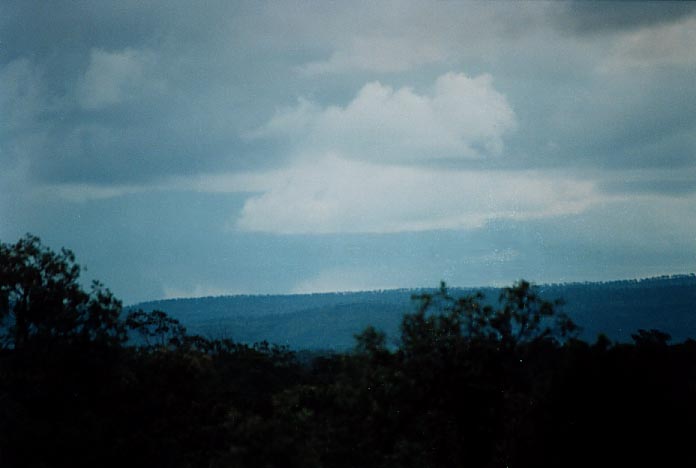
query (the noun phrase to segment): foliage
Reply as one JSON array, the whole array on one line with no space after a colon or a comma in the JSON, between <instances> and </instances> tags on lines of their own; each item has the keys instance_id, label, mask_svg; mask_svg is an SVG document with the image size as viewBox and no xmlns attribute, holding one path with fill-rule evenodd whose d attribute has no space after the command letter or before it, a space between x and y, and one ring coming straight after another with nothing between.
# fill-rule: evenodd
<instances>
[{"instance_id":1,"label":"foliage","mask_svg":"<svg viewBox=\"0 0 696 468\"><path fill-rule=\"evenodd\" d=\"M162 311L122 313L120 302L99 284L85 292L79 284L79 269L70 251L53 252L42 246L38 238L28 236L12 245L0 244L0 309L5 347L0 350L0 465L10 467L148 466L153 467L432 467L575 467L642 464L657 466L696 465L696 456L689 448L696 425L696 341L669 345L669 336L656 330L638 330L632 344L618 344L601 335L593 345L576 339L577 326L558 310L559 304L543 300L535 287L523 280L502 291L497 307L485 303L482 293L455 298L443 283L437 292L415 296L416 310L403 316L400 341L389 345L383 332L371 327L357 336L353 352L316 355L300 364L291 350L264 342L250 346L225 339L213 340L189 334L181 324Z\"/></svg>"},{"instance_id":2,"label":"foliage","mask_svg":"<svg viewBox=\"0 0 696 468\"><path fill-rule=\"evenodd\" d=\"M80 270L71 251L64 249L58 254L41 245L39 238L28 235L12 245L0 244L0 315L3 345L10 348L22 347L35 338L46 339L50 338L68 341L109 341L118 342L125 339L123 324L118 320L122 304L98 282L93 283L89 292L84 291L78 281Z\"/></svg>"},{"instance_id":3,"label":"foliage","mask_svg":"<svg viewBox=\"0 0 696 468\"><path fill-rule=\"evenodd\" d=\"M125 323L128 328L136 332L138 337L149 347L156 346L161 347L165 347L169 346L174 347L180 346L184 341L186 337L186 330L179 321L168 316L164 312L157 310L150 312L145 312L141 310L128 312Z\"/></svg>"},{"instance_id":4,"label":"foliage","mask_svg":"<svg viewBox=\"0 0 696 468\"><path fill-rule=\"evenodd\" d=\"M496 310L492 306L481 304L484 297L481 293L456 298L450 294L444 282L435 294L426 293L413 296L420 304L416 313L406 315L402 323L402 344L405 349L418 349L424 342L433 341L445 346L464 339L468 342L492 342L504 347L514 347L542 340L562 341L577 334L578 327L568 316L555 310L561 301L551 302L543 300L539 297L537 289L528 282L522 280L510 287L503 288L498 299L502 307Z\"/></svg>"}]
</instances>

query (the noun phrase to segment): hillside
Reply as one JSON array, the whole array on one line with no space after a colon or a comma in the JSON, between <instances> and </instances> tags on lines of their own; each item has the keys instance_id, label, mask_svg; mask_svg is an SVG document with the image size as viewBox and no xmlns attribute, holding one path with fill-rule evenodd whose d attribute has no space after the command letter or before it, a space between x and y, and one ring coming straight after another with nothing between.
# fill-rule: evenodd
<instances>
[{"instance_id":1,"label":"hillside","mask_svg":"<svg viewBox=\"0 0 696 468\"><path fill-rule=\"evenodd\" d=\"M369 325L384 330L393 342L398 336L398 328L402 314L413 310L414 306L411 296L424 290L399 290L311 294L296 295L230 296L164 300L137 304L131 307L149 311L157 309L162 310L179 320L193 333L215 338L228 337L241 342L267 341L287 345L296 349L346 349L353 345L353 335ZM577 283L540 285L541 296L548 300L562 299L566 302L562 309L582 328L581 338L593 341L599 333L604 333L614 341L629 341L632 333L639 329L659 329L672 335L674 341L682 341L689 337L696 337L696 276L692 274L596 283ZM479 288L473 289L451 288L453 295L463 295L482 290L488 302L496 302L499 291L495 288Z\"/></svg>"}]
</instances>

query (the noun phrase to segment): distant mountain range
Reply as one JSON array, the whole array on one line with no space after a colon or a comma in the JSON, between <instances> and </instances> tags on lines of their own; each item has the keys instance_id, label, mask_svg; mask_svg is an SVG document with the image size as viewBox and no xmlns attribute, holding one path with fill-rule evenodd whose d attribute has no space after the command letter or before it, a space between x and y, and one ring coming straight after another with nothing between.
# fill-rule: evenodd
<instances>
[{"instance_id":1,"label":"distant mountain range","mask_svg":"<svg viewBox=\"0 0 696 468\"><path fill-rule=\"evenodd\" d=\"M398 289L376 291L288 295L243 295L161 300L132 305L128 309L161 310L182 322L190 332L213 338L230 338L239 342L255 342L264 340L298 349L343 350L354 346L354 336L370 324L384 331L391 341L399 337L399 324L404 313L413 311L416 305L411 296L431 289ZM675 343L696 336L696 275L690 274L621 281L553 284L539 285L542 298L549 300L562 299L566 302L562 308L582 329L581 338L594 342L599 333L604 333L613 341L629 341L632 333L639 329L657 329L671 334ZM451 294L458 296L480 291L484 293L488 303L495 304L500 292L499 288L486 287L482 288L450 288Z\"/></svg>"}]
</instances>

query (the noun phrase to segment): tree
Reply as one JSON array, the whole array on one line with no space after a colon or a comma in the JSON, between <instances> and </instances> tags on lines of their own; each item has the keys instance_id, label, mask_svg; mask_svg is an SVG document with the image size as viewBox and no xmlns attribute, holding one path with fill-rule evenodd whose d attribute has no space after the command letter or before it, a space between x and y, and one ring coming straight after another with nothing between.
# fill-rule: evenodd
<instances>
[{"instance_id":1,"label":"tree","mask_svg":"<svg viewBox=\"0 0 696 468\"><path fill-rule=\"evenodd\" d=\"M0 243L0 327L3 346L7 348L21 348L34 339L119 343L125 341L125 328L119 320L122 304L98 282L93 282L90 291L86 292L79 283L80 267L75 262L75 256L70 250L64 249L57 253L42 245L38 237L28 234L14 244Z\"/></svg>"},{"instance_id":2,"label":"tree","mask_svg":"<svg viewBox=\"0 0 696 468\"><path fill-rule=\"evenodd\" d=\"M387 349L385 345L386 341L386 333L376 329L372 326L368 326L362 333L355 335L356 344L355 351L360 354L376 355L385 353Z\"/></svg>"},{"instance_id":3,"label":"tree","mask_svg":"<svg viewBox=\"0 0 696 468\"><path fill-rule=\"evenodd\" d=\"M170 317L164 312L157 310L150 312L145 312L141 310L131 311L127 316L126 321L128 328L136 331L147 347L157 347L161 348L181 346L184 342L186 337L186 328L177 320Z\"/></svg>"},{"instance_id":4,"label":"tree","mask_svg":"<svg viewBox=\"0 0 696 468\"><path fill-rule=\"evenodd\" d=\"M420 303L417 311L404 317L401 328L402 349L418 351L423 347L430 347L436 344L438 348L457 346L473 342L486 342L512 348L522 344L546 340L562 341L577 334L578 327L567 315L557 310L562 301L551 302L541 299L535 286L523 279L511 286L504 288L499 295L500 308L496 309L483 302L485 298L482 293L460 297L453 297L443 281L437 293L424 293L412 297Z\"/></svg>"},{"instance_id":5,"label":"tree","mask_svg":"<svg viewBox=\"0 0 696 468\"><path fill-rule=\"evenodd\" d=\"M490 324L502 342L514 345L549 339L561 341L576 334L579 328L567 315L557 310L557 306L562 305L562 301L558 300L554 302L547 301L540 298L537 287L524 280L520 280L511 287L504 288L500 294L499 301L503 306L490 318Z\"/></svg>"},{"instance_id":6,"label":"tree","mask_svg":"<svg viewBox=\"0 0 696 468\"><path fill-rule=\"evenodd\" d=\"M666 347L671 338L669 334L653 329L647 331L643 329L639 329L636 333L631 335L637 347L645 347L662 348Z\"/></svg>"}]
</instances>

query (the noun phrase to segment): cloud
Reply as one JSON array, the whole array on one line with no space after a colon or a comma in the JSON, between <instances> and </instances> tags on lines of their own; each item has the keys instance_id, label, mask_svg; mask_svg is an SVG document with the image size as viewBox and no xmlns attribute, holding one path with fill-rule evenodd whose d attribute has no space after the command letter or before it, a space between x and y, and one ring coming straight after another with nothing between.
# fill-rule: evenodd
<instances>
[{"instance_id":1,"label":"cloud","mask_svg":"<svg viewBox=\"0 0 696 468\"><path fill-rule=\"evenodd\" d=\"M620 177L605 175L604 180L599 180L597 185L600 190L609 194L624 194L632 197L641 196L649 196L655 199L666 197L671 198L683 198L693 196L696 192L696 171L692 168L683 168L679 170L664 169L638 170L623 170Z\"/></svg>"},{"instance_id":2,"label":"cloud","mask_svg":"<svg viewBox=\"0 0 696 468\"><path fill-rule=\"evenodd\" d=\"M3 118L0 126L14 128L0 140L0 160L31 160L28 183L45 184L66 183L123 184L154 183L163 177L214 171L257 170L287 164L292 155L334 151L347 157L394 163L428 163L432 159L474 159L493 156L513 147L518 167L547 164L572 165L622 159L634 164L634 147L626 150L603 140L625 132L620 144L628 147L656 121L675 114L674 100L682 111L681 120L694 120L685 112L692 97L688 72L663 85L663 76L655 77L656 86L623 86L633 78L627 74L612 77L614 84L587 74L601 64L622 33L639 30L635 27L592 39L560 34L548 18L568 6L533 2L516 4L449 2L280 3L276 4L213 2L205 8L192 8L188 2L131 2L127 8L106 2L75 2L58 9L45 9L36 1L3 6L0 64L4 71L0 95L12 95L13 106L2 100ZM662 22L633 21L641 25L668 25L688 15L661 14L649 3L634 7L644 19L655 13ZM432 81L446 69L467 70L468 76L451 74L454 89L439 93ZM268 132L269 138L245 139L241 136L264 125L278 108L276 133ZM670 150L661 147L644 153L651 164ZM629 97L649 109L617 109ZM540 151L539 141L556 140L559 151ZM577 97L598 96L584 110ZM633 61L644 61L636 51L624 54ZM618 121L626 130L612 131ZM558 113L560 124L548 120ZM297 95L307 98L294 106ZM694 147L685 143L684 155ZM459 100L450 110L445 104Z\"/></svg>"},{"instance_id":3,"label":"cloud","mask_svg":"<svg viewBox=\"0 0 696 468\"><path fill-rule=\"evenodd\" d=\"M224 171L260 171L289 164L296 158L333 152L345 158L392 164L451 164L490 167L663 167L694 165L694 123L690 65L693 61L691 6L642 4L585 6L581 4L523 3L516 6L455 2L342 5L332 3L259 5L214 3L205 9L193 9L185 2L134 4L129 7L75 2L55 13L26 2L5 8L0 83L0 107L3 111L0 159L4 166L27 160L26 184L70 185L69 199L118 196L113 186L126 187L126 193L160 184L164 178ZM598 21L579 18L596 10L625 12L611 17L614 33L580 37L560 34L549 19L560 10L590 25ZM650 64L679 64L682 69L643 73ZM611 63L626 73L598 74L592 72ZM467 70L469 75L449 73L434 81L442 70L446 67ZM312 73L292 73L300 67Z\"/></svg>"},{"instance_id":4,"label":"cloud","mask_svg":"<svg viewBox=\"0 0 696 468\"><path fill-rule=\"evenodd\" d=\"M503 136L516 127L515 115L506 98L493 87L491 75L472 77L460 73L447 73L437 79L430 93L419 94L410 87L393 88L374 81L365 85L345 107L335 106L323 107L302 98L295 107L278 111L267 124L252 134L254 138L274 137L295 145L295 150L302 152L335 152L357 159L397 162L414 162L445 158L468 159L500 154L503 149Z\"/></svg>"},{"instance_id":5,"label":"cloud","mask_svg":"<svg viewBox=\"0 0 696 468\"><path fill-rule=\"evenodd\" d=\"M557 26L563 30L583 34L620 32L678 21L682 18L696 12L696 6L693 2L669 1L640 2L636 1L589 2L581 1L572 1L556 3L551 19L555 20Z\"/></svg>"},{"instance_id":6,"label":"cloud","mask_svg":"<svg viewBox=\"0 0 696 468\"><path fill-rule=\"evenodd\" d=\"M46 102L46 88L43 75L43 70L24 57L10 62L0 68L0 106L3 116L0 131L17 131L25 129L33 130L35 119L44 111L43 107L47 106L51 103Z\"/></svg>"},{"instance_id":7,"label":"cloud","mask_svg":"<svg viewBox=\"0 0 696 468\"><path fill-rule=\"evenodd\" d=\"M643 69L664 66L688 66L693 67L696 63L696 16L689 16L674 22L657 24L637 29L626 33L618 37L605 60L600 65L600 71L621 71L627 69Z\"/></svg>"},{"instance_id":8,"label":"cloud","mask_svg":"<svg viewBox=\"0 0 696 468\"><path fill-rule=\"evenodd\" d=\"M147 75L154 66L154 57L152 53L127 48L123 50L111 52L100 49L91 49L90 60L87 70L82 78L77 84L77 95L80 105L86 109L97 109L146 96L164 91L165 86L164 81Z\"/></svg>"},{"instance_id":9,"label":"cloud","mask_svg":"<svg viewBox=\"0 0 696 468\"><path fill-rule=\"evenodd\" d=\"M310 75L340 73L357 70L381 73L389 73L401 72L424 65L442 61L448 57L448 53L435 44L424 41L415 41L409 36L393 37L379 36L375 37L354 37L342 47L332 53L328 60L312 62L303 65L298 68L300 72Z\"/></svg>"},{"instance_id":10,"label":"cloud","mask_svg":"<svg viewBox=\"0 0 696 468\"><path fill-rule=\"evenodd\" d=\"M0 191L5 205L11 207L13 203L7 203L7 199L18 198L18 194L27 188L27 182L32 172L33 158L43 153L49 140L50 121L53 114L61 107L62 103L50 94L45 68L26 58L19 58L0 65L0 128L0 181Z\"/></svg>"},{"instance_id":11,"label":"cloud","mask_svg":"<svg viewBox=\"0 0 696 468\"><path fill-rule=\"evenodd\" d=\"M411 167L387 166L345 159L334 155L296 166L267 177L271 188L247 200L235 225L238 230L284 234L336 233L386 233L443 229L470 229L482 227L492 219L532 219L578 213L600 200L592 183L531 171L517 172L495 171L448 171Z\"/></svg>"},{"instance_id":12,"label":"cloud","mask_svg":"<svg viewBox=\"0 0 696 468\"><path fill-rule=\"evenodd\" d=\"M343 76L353 74L394 74L407 71L420 71L431 65L451 64L465 58L469 64L484 55L486 60L497 56L501 44L543 28L549 6L541 2L528 2L511 7L495 2L422 2L407 0L394 2L304 3L302 8L287 3L274 7L274 33L279 46L287 46L289 36L301 40L313 59L305 59L297 69L305 76L313 76L331 74Z\"/></svg>"}]
</instances>

